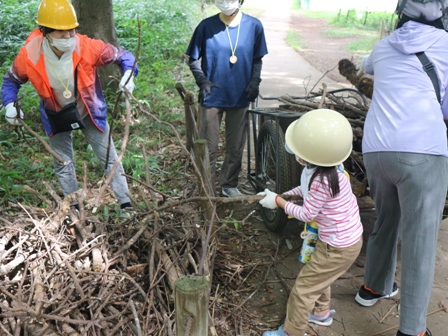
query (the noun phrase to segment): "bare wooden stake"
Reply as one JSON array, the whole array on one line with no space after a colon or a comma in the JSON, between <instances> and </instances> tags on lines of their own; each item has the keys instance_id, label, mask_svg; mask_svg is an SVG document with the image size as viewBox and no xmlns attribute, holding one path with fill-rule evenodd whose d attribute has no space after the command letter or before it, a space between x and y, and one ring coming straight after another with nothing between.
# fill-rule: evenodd
<instances>
[{"instance_id":1,"label":"bare wooden stake","mask_svg":"<svg viewBox=\"0 0 448 336\"><path fill-rule=\"evenodd\" d=\"M209 290L208 282L205 276L193 276L186 276L178 280L175 285L175 300L176 322L176 328L177 336L199 335L208 336L208 312Z\"/></svg>"}]
</instances>

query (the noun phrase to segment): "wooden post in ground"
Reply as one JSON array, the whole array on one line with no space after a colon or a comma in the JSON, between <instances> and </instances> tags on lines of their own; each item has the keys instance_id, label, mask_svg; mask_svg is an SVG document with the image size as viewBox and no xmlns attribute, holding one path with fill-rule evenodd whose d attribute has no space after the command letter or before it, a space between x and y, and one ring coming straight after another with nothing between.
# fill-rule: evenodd
<instances>
[{"instance_id":1,"label":"wooden post in ground","mask_svg":"<svg viewBox=\"0 0 448 336\"><path fill-rule=\"evenodd\" d=\"M186 91L183 85L181 84L183 83L177 82L175 85L175 87L179 94L182 100L184 100L186 92Z\"/></svg>"},{"instance_id":2,"label":"wooden post in ground","mask_svg":"<svg viewBox=\"0 0 448 336\"><path fill-rule=\"evenodd\" d=\"M387 31L387 26L384 20L381 20L380 29L380 39L381 39L388 35L387 34L386 29Z\"/></svg>"},{"instance_id":3,"label":"wooden post in ground","mask_svg":"<svg viewBox=\"0 0 448 336\"><path fill-rule=\"evenodd\" d=\"M191 275L178 279L175 284L175 305L176 335L179 336L208 336L208 312L209 290L208 282L205 276L199 276Z\"/></svg>"},{"instance_id":4,"label":"wooden post in ground","mask_svg":"<svg viewBox=\"0 0 448 336\"><path fill-rule=\"evenodd\" d=\"M186 136L186 140L187 149L191 151L193 147L194 141L198 139L199 137L198 133L197 118L198 113L197 112L194 101L195 100L194 96L191 92L187 92L184 99L185 111L185 116Z\"/></svg>"},{"instance_id":5,"label":"wooden post in ground","mask_svg":"<svg viewBox=\"0 0 448 336\"><path fill-rule=\"evenodd\" d=\"M214 179L211 175L211 171L210 164L207 142L205 139L199 139L194 142L193 150L195 162L200 172L200 176L198 176L198 184L199 194L202 196L207 196L207 192L209 196L215 196L216 191L215 190ZM205 201L201 203L201 207L203 211L204 216L207 220L211 220L213 211L212 205L209 201Z\"/></svg>"},{"instance_id":6,"label":"wooden post in ground","mask_svg":"<svg viewBox=\"0 0 448 336\"><path fill-rule=\"evenodd\" d=\"M205 189L209 196L216 196L215 194L216 192L214 182L214 177L211 176L211 172L209 156L207 141L204 139L199 139L194 142L193 152L196 164L200 172L201 176L198 176L198 182L199 194L202 196L206 196ZM212 215L212 205L207 201L201 203L207 219L211 219ZM202 184L203 181L204 187Z\"/></svg>"}]
</instances>

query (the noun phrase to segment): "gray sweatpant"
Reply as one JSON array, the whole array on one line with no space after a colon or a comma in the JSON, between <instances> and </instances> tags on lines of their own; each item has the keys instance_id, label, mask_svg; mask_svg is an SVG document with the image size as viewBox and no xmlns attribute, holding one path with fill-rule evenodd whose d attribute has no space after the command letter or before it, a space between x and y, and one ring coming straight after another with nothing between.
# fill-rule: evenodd
<instances>
[{"instance_id":1,"label":"gray sweatpant","mask_svg":"<svg viewBox=\"0 0 448 336\"><path fill-rule=\"evenodd\" d=\"M430 299L433 281L438 233L447 194L448 178L448 158L434 155L398 152L378 152L363 154L371 193L377 211L377 219L367 244L365 279L366 286L381 294L391 294L394 280L397 257L397 244L401 238L401 280L400 331L405 334L416 335L426 331L426 316Z\"/></svg>"},{"instance_id":2,"label":"gray sweatpant","mask_svg":"<svg viewBox=\"0 0 448 336\"><path fill-rule=\"evenodd\" d=\"M242 157L246 141L247 131L247 125L246 115L248 107L238 108L213 108L201 106L199 120L199 137L207 140L208 145L211 169L211 175L214 181L216 169L216 163L219 152L219 146L220 125L225 111L225 156L220 176L220 181L221 187L228 187L233 188L238 186L238 177L242 167Z\"/></svg>"},{"instance_id":3,"label":"gray sweatpant","mask_svg":"<svg viewBox=\"0 0 448 336\"><path fill-rule=\"evenodd\" d=\"M54 160L55 173L65 196L78 190L78 183L75 170L74 161L74 154L72 140L72 131L55 134L49 138L49 143L52 149L64 159L68 164L65 166L56 160ZM89 117L83 119L86 127L82 131L88 142L101 163L102 167L105 167L106 158L109 133L109 126L106 122L106 128L104 132L100 132ZM121 175L124 172L121 161L111 181L111 186L119 204L130 202L128 185L125 177ZM109 153L108 164L105 173L108 175L117 158L116 150L112 141Z\"/></svg>"}]
</instances>

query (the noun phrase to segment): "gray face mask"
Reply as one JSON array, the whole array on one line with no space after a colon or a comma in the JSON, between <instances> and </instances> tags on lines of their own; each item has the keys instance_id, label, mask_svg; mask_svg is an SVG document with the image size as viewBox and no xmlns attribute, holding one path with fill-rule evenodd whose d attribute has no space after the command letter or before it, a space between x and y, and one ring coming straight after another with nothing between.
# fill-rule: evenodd
<instances>
[{"instance_id":1,"label":"gray face mask","mask_svg":"<svg viewBox=\"0 0 448 336\"><path fill-rule=\"evenodd\" d=\"M53 38L51 43L50 41L50 45L54 47L60 51L66 53L64 52L69 52L74 50L76 45L76 39L75 37L71 37L67 39L63 38Z\"/></svg>"}]
</instances>

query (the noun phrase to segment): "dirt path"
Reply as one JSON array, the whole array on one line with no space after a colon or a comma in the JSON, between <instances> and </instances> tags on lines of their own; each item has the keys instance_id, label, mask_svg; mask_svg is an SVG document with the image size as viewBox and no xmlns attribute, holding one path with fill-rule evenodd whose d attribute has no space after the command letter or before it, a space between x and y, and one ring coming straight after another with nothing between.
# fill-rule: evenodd
<instances>
[{"instance_id":1,"label":"dirt path","mask_svg":"<svg viewBox=\"0 0 448 336\"><path fill-rule=\"evenodd\" d=\"M321 87L323 81L331 89L341 88L342 85L328 77L324 77L323 73L309 63L298 53L286 44L287 31L291 29L294 18L289 14L289 0L274 1L257 0L257 5L264 5L265 12L259 17L264 25L269 54L263 58L263 62L262 81L260 89L260 94L264 97L279 97L287 94L295 96L302 96L308 93L312 90L317 90ZM278 102L274 101L259 99L257 104L261 107L267 107L278 106ZM246 5L250 7L250 0Z\"/></svg>"},{"instance_id":2,"label":"dirt path","mask_svg":"<svg viewBox=\"0 0 448 336\"><path fill-rule=\"evenodd\" d=\"M360 39L363 36L340 37L336 39L328 36L328 32L335 28L328 24L327 20L323 19L313 19L306 16L300 11L295 11L291 13L291 28L297 32L302 48L298 53L309 63L315 68L342 86L351 88L351 84L343 76L339 74L338 65L339 60L346 58L350 59L356 56L350 53L347 48L350 43Z\"/></svg>"}]
</instances>

